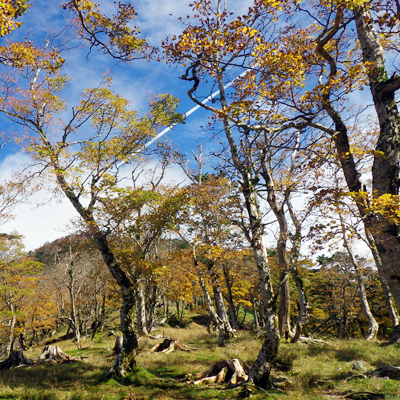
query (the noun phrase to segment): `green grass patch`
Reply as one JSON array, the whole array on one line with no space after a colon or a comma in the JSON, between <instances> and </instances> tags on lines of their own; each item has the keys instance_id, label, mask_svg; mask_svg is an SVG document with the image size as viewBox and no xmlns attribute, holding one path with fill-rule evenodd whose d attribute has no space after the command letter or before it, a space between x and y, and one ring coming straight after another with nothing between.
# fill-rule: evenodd
<instances>
[{"instance_id":1,"label":"green grass patch","mask_svg":"<svg viewBox=\"0 0 400 400\"><path fill-rule=\"evenodd\" d=\"M84 340L79 347L69 339L55 343L67 354L83 357L81 361L65 364L46 363L28 368L20 368L8 371L2 371L0 375L0 399L18 400L124 400L134 396L140 400L165 400L240 399L242 388L228 389L223 385L193 385L186 382L187 375L204 371L210 367L213 362L230 358L240 358L251 364L256 358L263 339L247 331L238 332L237 338L230 340L225 347L217 347L217 332L208 333L205 327L192 322L187 329L179 329L168 327L156 332L167 337L177 338L180 343L199 348L199 350L190 352L176 351L168 354L144 353L158 342L145 337L139 341L143 353L137 357L137 367L123 379L105 381L104 377L114 361L112 350L115 338L107 337L105 333L98 335L96 341ZM389 400L399 400L400 382L377 378L361 378L347 379L353 374L352 365L355 361L362 361L368 371L374 370L382 361L395 366L400 366L400 348L396 346L385 346L360 340L340 341L335 340L324 343L308 344L293 344L282 342L272 373L272 379L279 387L267 390L269 396L264 392L253 389L251 399L320 400L334 397L344 393L359 392L381 393ZM26 351L26 356L32 358L40 354L44 345Z\"/></svg>"}]
</instances>

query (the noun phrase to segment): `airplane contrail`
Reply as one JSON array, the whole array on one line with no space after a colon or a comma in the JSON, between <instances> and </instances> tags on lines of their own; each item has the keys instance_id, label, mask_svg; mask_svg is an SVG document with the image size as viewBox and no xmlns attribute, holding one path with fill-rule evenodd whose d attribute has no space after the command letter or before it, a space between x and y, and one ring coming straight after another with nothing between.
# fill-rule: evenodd
<instances>
[{"instance_id":1,"label":"airplane contrail","mask_svg":"<svg viewBox=\"0 0 400 400\"><path fill-rule=\"evenodd\" d=\"M143 150L149 146L159 139L172 129L173 127L177 125L178 124L174 124L170 126L169 126L163 130L143 146ZM209 96L204 100L203 99L202 104L205 104L211 100L218 95L219 95L220 91L221 90L217 90ZM245 75L248 71L248 69L247 69L239 75L230 82L224 86L224 89L226 89L232 85L237 79ZM198 104L184 114L184 119L186 118L202 106Z\"/></svg>"}]
</instances>

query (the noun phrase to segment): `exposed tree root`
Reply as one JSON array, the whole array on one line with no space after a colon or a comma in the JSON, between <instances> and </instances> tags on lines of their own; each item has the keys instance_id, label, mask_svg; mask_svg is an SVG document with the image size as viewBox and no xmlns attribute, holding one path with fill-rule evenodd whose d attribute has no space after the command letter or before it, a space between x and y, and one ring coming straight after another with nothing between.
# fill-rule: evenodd
<instances>
[{"instance_id":1,"label":"exposed tree root","mask_svg":"<svg viewBox=\"0 0 400 400\"><path fill-rule=\"evenodd\" d=\"M364 374L354 374L350 376L343 381L346 382L347 382L353 379L367 379L367 376Z\"/></svg>"},{"instance_id":2,"label":"exposed tree root","mask_svg":"<svg viewBox=\"0 0 400 400\"><path fill-rule=\"evenodd\" d=\"M158 344L153 347L148 351L142 354L157 353L166 353L166 354L176 350L188 351L188 352L192 351L199 350L198 348L192 347L187 346L183 344L179 344L177 339L167 338L165 338L164 341Z\"/></svg>"},{"instance_id":3,"label":"exposed tree root","mask_svg":"<svg viewBox=\"0 0 400 400\"><path fill-rule=\"evenodd\" d=\"M250 370L250 366L246 363L240 359L230 359L222 361L216 362L206 371L198 374L193 378L196 378L192 383L196 385L206 383L218 383L227 382L231 385L235 385L239 382L244 382L248 380L248 374Z\"/></svg>"},{"instance_id":4,"label":"exposed tree root","mask_svg":"<svg viewBox=\"0 0 400 400\"><path fill-rule=\"evenodd\" d=\"M45 346L42 352L39 356L34 359L37 362L51 362L66 363L70 362L79 361L82 359L80 358L71 356L63 352L59 346L52 346L49 345Z\"/></svg>"},{"instance_id":5,"label":"exposed tree root","mask_svg":"<svg viewBox=\"0 0 400 400\"><path fill-rule=\"evenodd\" d=\"M21 367L26 366L32 366L33 362L24 356L22 351L11 351L11 353L9 357L5 360L0 363L0 370L9 370L9 369Z\"/></svg>"}]
</instances>

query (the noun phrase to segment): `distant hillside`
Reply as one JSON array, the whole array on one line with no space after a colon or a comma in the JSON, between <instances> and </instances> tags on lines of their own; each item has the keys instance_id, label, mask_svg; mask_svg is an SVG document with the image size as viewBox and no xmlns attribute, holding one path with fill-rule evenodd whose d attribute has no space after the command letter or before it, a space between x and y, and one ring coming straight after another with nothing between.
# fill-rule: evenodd
<instances>
[{"instance_id":1,"label":"distant hillside","mask_svg":"<svg viewBox=\"0 0 400 400\"><path fill-rule=\"evenodd\" d=\"M29 256L34 258L45 265L45 266L49 266L54 264L56 254L61 255L65 254L68 250L71 242L78 242L86 239L81 235L69 235L46 243L37 249L33 250L28 253Z\"/></svg>"}]
</instances>

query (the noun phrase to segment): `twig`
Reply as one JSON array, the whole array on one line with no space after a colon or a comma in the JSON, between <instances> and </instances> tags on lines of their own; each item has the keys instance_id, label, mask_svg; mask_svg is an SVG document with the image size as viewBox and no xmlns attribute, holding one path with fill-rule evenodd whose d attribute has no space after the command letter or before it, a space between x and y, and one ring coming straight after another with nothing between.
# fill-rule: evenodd
<instances>
[{"instance_id":1,"label":"twig","mask_svg":"<svg viewBox=\"0 0 400 400\"><path fill-rule=\"evenodd\" d=\"M354 378L362 378L367 379L367 376L363 374L356 374L352 375L347 378L346 378L344 382L348 382L350 380Z\"/></svg>"}]
</instances>

